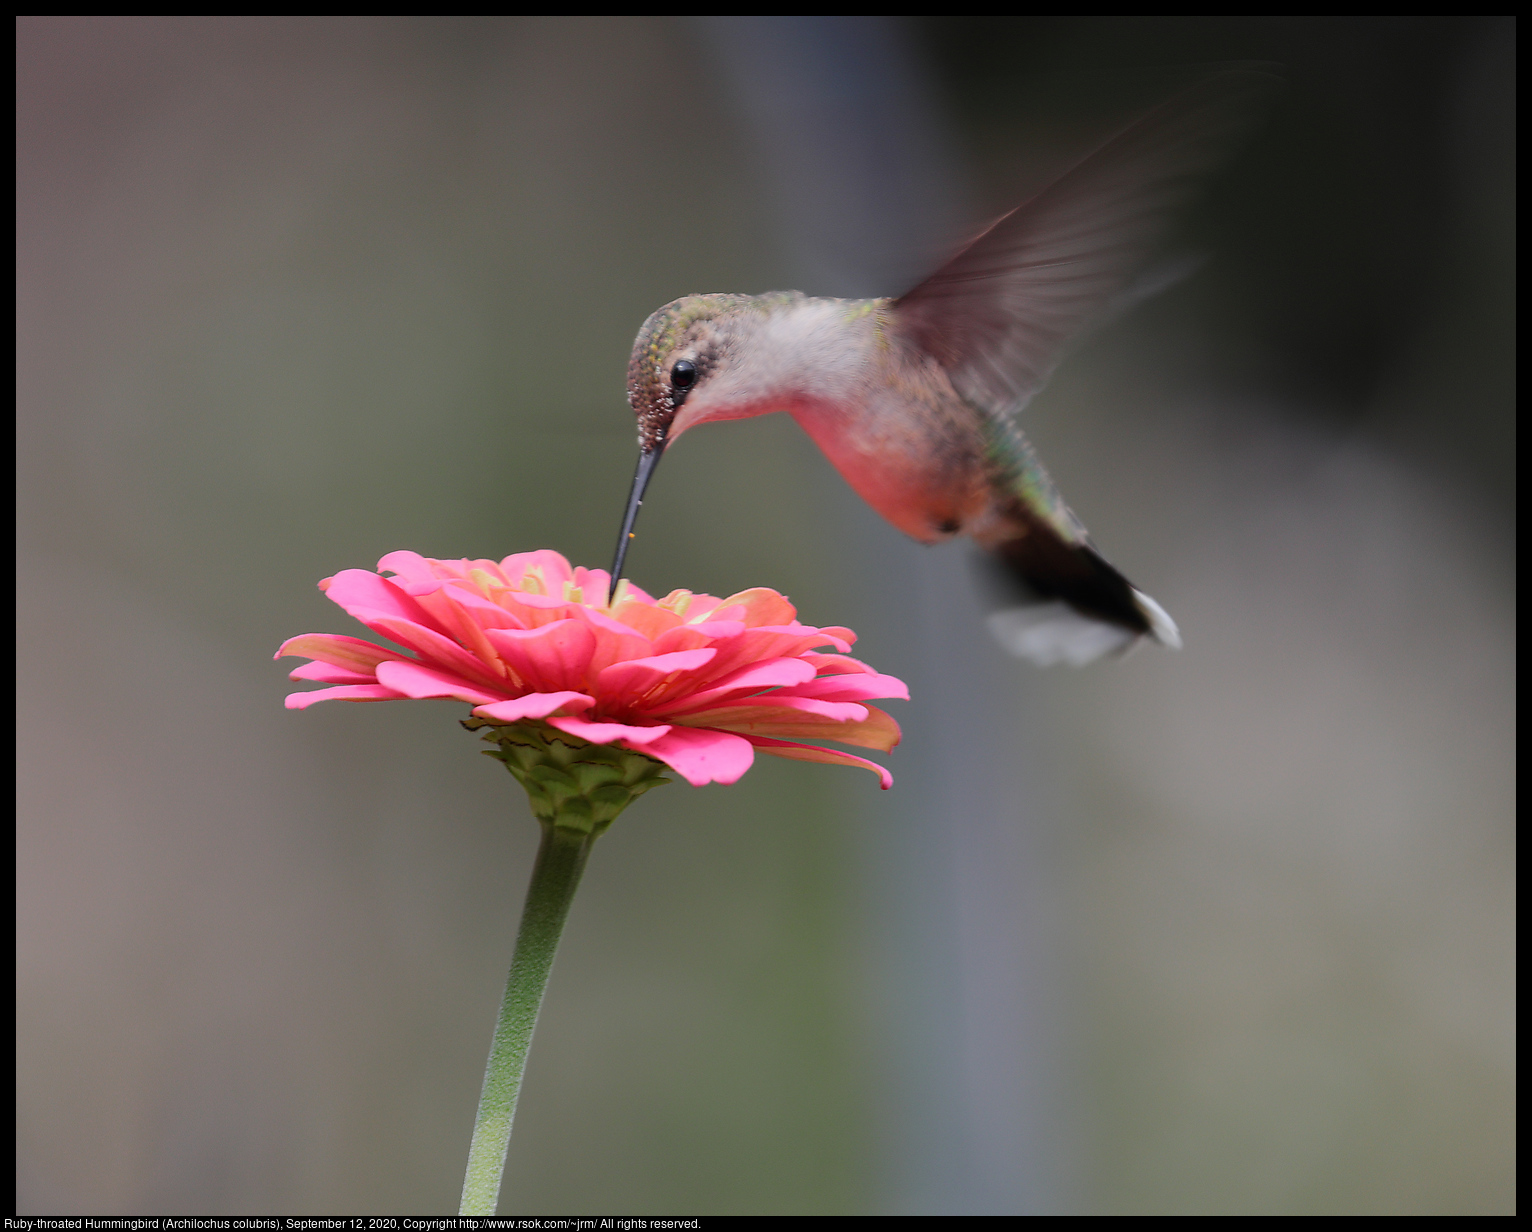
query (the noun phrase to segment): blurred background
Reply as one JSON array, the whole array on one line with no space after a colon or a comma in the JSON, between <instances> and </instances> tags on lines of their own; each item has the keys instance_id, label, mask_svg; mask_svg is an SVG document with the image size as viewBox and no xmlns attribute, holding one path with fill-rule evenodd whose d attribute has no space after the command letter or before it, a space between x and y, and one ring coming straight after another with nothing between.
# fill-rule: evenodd
<instances>
[{"instance_id":1,"label":"blurred background","mask_svg":"<svg viewBox=\"0 0 1532 1232\"><path fill-rule=\"evenodd\" d=\"M658 471L629 570L651 592L777 587L810 623L854 626L862 657L912 683L889 793L861 773L764 759L734 788L671 786L638 802L598 845L571 919L530 1063L500 1209L513 1214L1509 1214L1513 1209L1513 20L1508 18L22 18L19 23L19 560L18 1211L29 1214L446 1213L456 1209L471 1120L537 833L519 789L439 703L282 709L289 667L269 655L296 632L361 632L314 584L400 547L446 558L548 548L604 568L636 452L623 383L632 335L653 308L688 291L897 294L964 234L1020 200L1198 64L1274 62L1291 83L1278 108L1166 243L1207 258L1196 274L1082 342L1026 415L1026 430L1105 553L1178 618L1187 647L1078 671L1030 669L988 644L962 546L920 549L865 510L786 416L691 433Z\"/></svg>"}]
</instances>

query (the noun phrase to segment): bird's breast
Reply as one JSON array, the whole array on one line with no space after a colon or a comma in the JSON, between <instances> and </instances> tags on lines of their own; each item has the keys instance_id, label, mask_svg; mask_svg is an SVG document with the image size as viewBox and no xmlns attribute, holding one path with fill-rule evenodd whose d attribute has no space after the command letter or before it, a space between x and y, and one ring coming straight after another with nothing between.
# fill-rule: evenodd
<instances>
[{"instance_id":1,"label":"bird's breast","mask_svg":"<svg viewBox=\"0 0 1532 1232\"><path fill-rule=\"evenodd\" d=\"M921 542L934 543L959 533L983 516L990 502L984 464L984 439L975 415L953 398L942 398L939 391L917 388L910 390L876 388L859 397L829 401L801 401L792 408L794 417L850 485L871 506L898 529Z\"/></svg>"}]
</instances>

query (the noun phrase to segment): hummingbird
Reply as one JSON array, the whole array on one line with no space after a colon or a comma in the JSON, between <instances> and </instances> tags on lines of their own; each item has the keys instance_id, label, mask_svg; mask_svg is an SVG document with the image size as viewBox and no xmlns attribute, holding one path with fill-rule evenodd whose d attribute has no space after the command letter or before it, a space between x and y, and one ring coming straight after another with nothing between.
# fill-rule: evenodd
<instances>
[{"instance_id":1,"label":"hummingbird","mask_svg":"<svg viewBox=\"0 0 1532 1232\"><path fill-rule=\"evenodd\" d=\"M1200 79L1130 123L1025 202L993 222L920 283L897 298L837 299L794 292L689 294L654 311L637 334L627 374L629 402L638 424L639 459L621 528L610 584L619 582L637 514L662 454L695 425L783 412L792 416L856 492L894 527L926 545L966 535L986 554L1015 601L987 618L992 632L1010 652L1040 664L1083 664L1149 639L1175 649L1181 640L1171 616L1105 559L1055 487L1017 423L1017 415L1043 385L1072 339L1108 313L1152 252L1170 217L1233 145L1276 79L1253 71L1222 71Z\"/></svg>"}]
</instances>

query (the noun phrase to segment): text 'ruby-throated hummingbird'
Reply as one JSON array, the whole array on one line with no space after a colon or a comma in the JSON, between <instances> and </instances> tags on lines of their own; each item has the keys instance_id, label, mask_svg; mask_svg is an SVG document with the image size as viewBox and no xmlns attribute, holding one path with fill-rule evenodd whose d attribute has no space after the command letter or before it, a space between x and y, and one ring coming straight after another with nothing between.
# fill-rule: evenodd
<instances>
[{"instance_id":1,"label":"text 'ruby-throated hummingbird'","mask_svg":"<svg viewBox=\"0 0 1532 1232\"><path fill-rule=\"evenodd\" d=\"M966 534L999 563L1017 588L1019 605L991 615L990 627L1010 651L1040 663L1084 663L1148 637L1175 648L1178 630L1165 611L1102 558L1038 461L1013 418L1044 383L1071 338L1110 308L1153 248L1168 218L1231 146L1275 81L1265 74L1237 70L1204 77L1122 130L1029 201L1002 217L911 291L894 299L829 299L796 293L687 295L652 313L636 338L628 373L628 398L638 420L640 456L611 576L616 587L646 487L664 450L696 424L781 412L791 413L856 492L895 527L926 544Z\"/></svg>"}]
</instances>

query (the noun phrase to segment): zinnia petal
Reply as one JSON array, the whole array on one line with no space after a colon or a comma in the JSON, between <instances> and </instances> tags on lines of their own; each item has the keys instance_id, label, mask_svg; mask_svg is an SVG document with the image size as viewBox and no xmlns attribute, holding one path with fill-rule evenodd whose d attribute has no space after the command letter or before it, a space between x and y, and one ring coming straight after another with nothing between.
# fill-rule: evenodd
<instances>
[{"instance_id":1,"label":"zinnia petal","mask_svg":"<svg viewBox=\"0 0 1532 1232\"><path fill-rule=\"evenodd\" d=\"M699 693L687 694L652 708L652 712L690 712L704 709L725 699L732 700L750 691L787 686L807 686L814 678L814 667L800 658L781 658L747 665L712 683L711 687ZM879 692L868 696L885 696Z\"/></svg>"},{"instance_id":2,"label":"zinnia petal","mask_svg":"<svg viewBox=\"0 0 1532 1232\"><path fill-rule=\"evenodd\" d=\"M654 653L665 653L700 647L737 637L745 632L746 626L741 621L708 621L695 624L683 624L669 630L654 640Z\"/></svg>"},{"instance_id":3,"label":"zinnia petal","mask_svg":"<svg viewBox=\"0 0 1532 1232\"><path fill-rule=\"evenodd\" d=\"M902 681L894 677L870 672L866 674L845 673L818 677L806 683L793 687L790 691L793 696L817 698L828 701L858 701L866 699L891 699L908 700L908 688Z\"/></svg>"},{"instance_id":4,"label":"zinnia petal","mask_svg":"<svg viewBox=\"0 0 1532 1232\"><path fill-rule=\"evenodd\" d=\"M595 604L604 603L610 588L610 575L607 570L586 568L578 565L573 571L574 585L582 591L585 604Z\"/></svg>"},{"instance_id":5,"label":"zinnia petal","mask_svg":"<svg viewBox=\"0 0 1532 1232\"><path fill-rule=\"evenodd\" d=\"M753 588L723 599L719 607L742 606L745 610L744 621L749 627L786 625L795 621L797 613L795 608L786 598L775 591L764 588Z\"/></svg>"},{"instance_id":6,"label":"zinnia petal","mask_svg":"<svg viewBox=\"0 0 1532 1232\"><path fill-rule=\"evenodd\" d=\"M476 715L502 723L512 723L524 720L545 718L566 707L576 710L586 709L595 704L595 699L586 694L567 690L550 693L530 693L514 699L479 706L472 712Z\"/></svg>"},{"instance_id":7,"label":"zinnia petal","mask_svg":"<svg viewBox=\"0 0 1532 1232\"><path fill-rule=\"evenodd\" d=\"M289 674L289 678L296 681L305 680L333 684L371 684L377 682L375 674L371 671L363 673L319 661L311 661L292 670Z\"/></svg>"},{"instance_id":8,"label":"zinnia petal","mask_svg":"<svg viewBox=\"0 0 1532 1232\"><path fill-rule=\"evenodd\" d=\"M562 599L565 583L573 582L573 571L567 560L559 553L545 549L527 553L516 554L502 560L502 567L507 577L530 593L539 593L536 586L540 585L542 594Z\"/></svg>"},{"instance_id":9,"label":"zinnia petal","mask_svg":"<svg viewBox=\"0 0 1532 1232\"><path fill-rule=\"evenodd\" d=\"M713 596L701 594L691 594L684 600L684 608L678 604L674 609L686 619L688 623L698 623L710 618L722 604L721 600Z\"/></svg>"},{"instance_id":10,"label":"zinnia petal","mask_svg":"<svg viewBox=\"0 0 1532 1232\"><path fill-rule=\"evenodd\" d=\"M434 594L418 596L418 601L434 615L440 616L444 608L451 607L463 615L453 615L450 627L457 633L462 616L467 616L481 628L525 628L516 611L495 601L484 594L472 582L451 580L440 584Z\"/></svg>"},{"instance_id":11,"label":"zinnia petal","mask_svg":"<svg viewBox=\"0 0 1532 1232\"><path fill-rule=\"evenodd\" d=\"M476 704L483 704L503 699L503 695L490 692L450 672L407 660L397 660L378 664L377 682L404 696L418 699L433 698L455 698Z\"/></svg>"},{"instance_id":12,"label":"zinnia petal","mask_svg":"<svg viewBox=\"0 0 1532 1232\"><path fill-rule=\"evenodd\" d=\"M596 634L587 623L573 619L563 619L528 630L496 629L486 631L486 636L506 664L534 691L549 692L572 688L583 688L586 682L586 670L596 646Z\"/></svg>"},{"instance_id":13,"label":"zinnia petal","mask_svg":"<svg viewBox=\"0 0 1532 1232\"><path fill-rule=\"evenodd\" d=\"M643 752L669 765L694 786L701 786L711 782L730 784L736 782L754 762L752 742L738 735L712 730L674 727L664 737L641 746Z\"/></svg>"},{"instance_id":14,"label":"zinnia petal","mask_svg":"<svg viewBox=\"0 0 1532 1232\"><path fill-rule=\"evenodd\" d=\"M407 581L413 582L432 580L440 576L436 567L446 562L435 562L412 551L398 550L387 554L378 561L377 569L379 573L390 572Z\"/></svg>"},{"instance_id":15,"label":"zinnia petal","mask_svg":"<svg viewBox=\"0 0 1532 1232\"><path fill-rule=\"evenodd\" d=\"M300 656L360 672L370 673L377 663L402 657L398 652L354 637L325 634L306 634L291 638L284 642L273 658Z\"/></svg>"},{"instance_id":16,"label":"zinnia petal","mask_svg":"<svg viewBox=\"0 0 1532 1232\"><path fill-rule=\"evenodd\" d=\"M370 627L370 622L357 612L364 611L430 627L439 633L445 633L417 601L391 580L365 570L351 569L342 571L321 584L328 598Z\"/></svg>"},{"instance_id":17,"label":"zinnia petal","mask_svg":"<svg viewBox=\"0 0 1532 1232\"><path fill-rule=\"evenodd\" d=\"M580 718L555 716L547 720L550 725L595 744L608 744L618 740L632 746L645 747L664 737L673 729L665 724L640 726L611 722L592 721Z\"/></svg>"},{"instance_id":18,"label":"zinnia petal","mask_svg":"<svg viewBox=\"0 0 1532 1232\"><path fill-rule=\"evenodd\" d=\"M597 691L604 697L611 696L618 699L636 701L659 684L682 673L693 672L710 663L718 652L712 648L699 648L617 663L602 670L596 680Z\"/></svg>"},{"instance_id":19,"label":"zinnia petal","mask_svg":"<svg viewBox=\"0 0 1532 1232\"><path fill-rule=\"evenodd\" d=\"M652 641L660 639L663 635L681 624L681 618L674 613L651 602L646 602L635 596L627 595L610 609L610 616Z\"/></svg>"},{"instance_id":20,"label":"zinnia petal","mask_svg":"<svg viewBox=\"0 0 1532 1232\"><path fill-rule=\"evenodd\" d=\"M745 664L773 658L794 657L831 643L841 650L848 648L842 640L826 637L820 630L802 627L795 628L779 626L748 628L740 637L728 639L719 645L719 657L711 666L709 677L719 678Z\"/></svg>"},{"instance_id":21,"label":"zinnia petal","mask_svg":"<svg viewBox=\"0 0 1532 1232\"><path fill-rule=\"evenodd\" d=\"M815 739L829 739L887 752L898 744L902 736L896 721L884 711L870 706L865 706L866 717L858 721L839 721L788 705L763 706L741 705L718 711L704 711L695 715L671 716L671 721L681 725L715 727L749 736L796 737Z\"/></svg>"},{"instance_id":22,"label":"zinnia petal","mask_svg":"<svg viewBox=\"0 0 1532 1232\"><path fill-rule=\"evenodd\" d=\"M302 710L319 701L332 700L368 701L403 699L404 695L382 685L347 685L337 687L289 694L285 699L285 708L295 710Z\"/></svg>"},{"instance_id":23,"label":"zinnia petal","mask_svg":"<svg viewBox=\"0 0 1532 1232\"><path fill-rule=\"evenodd\" d=\"M806 661L813 663L820 675L855 673L874 673L874 669L862 662L846 655L812 652L800 656Z\"/></svg>"},{"instance_id":24,"label":"zinnia petal","mask_svg":"<svg viewBox=\"0 0 1532 1232\"><path fill-rule=\"evenodd\" d=\"M514 614L474 592L466 583L430 582L431 590L417 592L414 597L470 656L482 664L491 666L494 678L502 674L499 656L485 636L486 628L519 628L523 626Z\"/></svg>"},{"instance_id":25,"label":"zinnia petal","mask_svg":"<svg viewBox=\"0 0 1532 1232\"><path fill-rule=\"evenodd\" d=\"M838 724L859 723L867 717L867 707L851 702L828 702L815 699L793 697L782 692L770 692L759 696L734 699L724 704L676 716L675 721L730 728L758 721L827 722Z\"/></svg>"},{"instance_id":26,"label":"zinnia petal","mask_svg":"<svg viewBox=\"0 0 1532 1232\"><path fill-rule=\"evenodd\" d=\"M553 621L569 618L570 602L561 596L551 597L536 593L524 593L506 589L497 596L497 601L515 616L522 625L529 628L543 625Z\"/></svg>"},{"instance_id":27,"label":"zinnia petal","mask_svg":"<svg viewBox=\"0 0 1532 1232\"><path fill-rule=\"evenodd\" d=\"M503 682L499 664L486 661L474 655L449 637L419 623L376 613L362 615L352 612L372 629L419 653L421 661L484 687L495 687Z\"/></svg>"},{"instance_id":28,"label":"zinnia petal","mask_svg":"<svg viewBox=\"0 0 1532 1232\"><path fill-rule=\"evenodd\" d=\"M593 677L614 663L649 657L655 653L655 646L649 639L631 627L608 616L594 608L581 607L574 610L577 618L582 619L592 626L596 634L596 647L587 669L588 674Z\"/></svg>"},{"instance_id":29,"label":"zinnia petal","mask_svg":"<svg viewBox=\"0 0 1532 1232\"><path fill-rule=\"evenodd\" d=\"M845 765L867 769L878 775L882 789L887 790L892 786L892 776L885 768L869 760L836 750L751 736L746 738L764 753L785 758L810 762Z\"/></svg>"}]
</instances>

